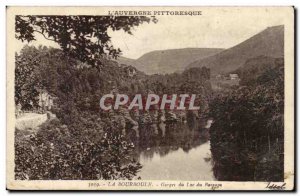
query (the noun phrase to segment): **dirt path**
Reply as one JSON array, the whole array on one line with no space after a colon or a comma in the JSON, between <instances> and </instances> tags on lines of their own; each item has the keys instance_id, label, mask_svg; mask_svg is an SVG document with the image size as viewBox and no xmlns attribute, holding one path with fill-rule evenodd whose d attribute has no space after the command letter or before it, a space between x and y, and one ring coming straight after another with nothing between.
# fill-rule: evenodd
<instances>
[{"instance_id":1,"label":"dirt path","mask_svg":"<svg viewBox=\"0 0 300 196\"><path fill-rule=\"evenodd\" d=\"M45 114L31 113L25 113L25 114L21 116L22 117L16 119L16 128L20 130L33 130L33 131L39 126L44 123L48 120L46 112Z\"/></svg>"}]
</instances>

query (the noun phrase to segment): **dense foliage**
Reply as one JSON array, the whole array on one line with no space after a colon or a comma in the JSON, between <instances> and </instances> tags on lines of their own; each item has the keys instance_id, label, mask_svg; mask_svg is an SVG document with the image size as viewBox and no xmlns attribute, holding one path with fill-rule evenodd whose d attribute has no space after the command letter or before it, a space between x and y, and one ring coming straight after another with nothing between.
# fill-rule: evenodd
<instances>
[{"instance_id":1,"label":"dense foliage","mask_svg":"<svg viewBox=\"0 0 300 196\"><path fill-rule=\"evenodd\" d=\"M41 34L44 38L58 43L62 50L41 47L37 48L25 46L20 53L15 56L16 61L15 76L15 105L21 105L21 110L32 110L38 108L38 96L42 90L48 92L56 101L53 111L57 116L58 122L51 121L32 134L24 134L24 130L16 134L15 151L16 179L28 179L32 180L51 179L131 179L141 167L135 160L129 160L128 154L133 146L125 141L118 128L108 120L99 120L98 105L99 94L107 92L106 88L118 77L117 73L126 77L126 69L121 68L115 63L106 59L118 57L122 50L114 48L108 34L108 30L122 30L130 35L133 28L145 22L157 22L155 18L142 17L103 16L43 16L16 16L15 21L16 39L29 42L35 40L36 33Z\"/></svg>"},{"instance_id":2,"label":"dense foliage","mask_svg":"<svg viewBox=\"0 0 300 196\"><path fill-rule=\"evenodd\" d=\"M151 115L142 110L139 114L115 111L108 113L99 112L99 98L113 90L130 95L139 93L144 95L152 91L158 95L165 94L182 93L197 94L197 103L201 105L199 114L203 116L206 112L214 121L210 129L211 149L214 160L214 175L219 180L262 181L281 181L283 177L283 143L284 139L283 124L284 92L284 78L283 59L276 59L268 57L260 57L248 60L244 68L237 70L241 78L240 87L236 87L218 94L211 100L210 70L206 68L192 68L180 73L161 75L157 74L148 76L131 66L121 65L114 61L108 60L101 66L95 67L66 55L62 50L44 47L37 48L25 46L20 54L16 54L16 85L15 98L16 104L20 103L23 109L31 109L37 106L37 97L40 89L44 89L56 98L52 113L56 114L58 120L53 120L45 124L35 133L27 134L23 131L16 131L16 154L16 179L133 179L142 166L131 156L134 146L132 140L136 136L124 137L123 129L130 129L132 125L126 119L136 120L141 127L154 122ZM190 119L194 118L193 113L187 113L186 116L191 115ZM140 137L145 137L149 133L145 132ZM143 142L151 142L149 138Z\"/></svg>"},{"instance_id":3,"label":"dense foliage","mask_svg":"<svg viewBox=\"0 0 300 196\"><path fill-rule=\"evenodd\" d=\"M52 95L57 98L57 111L54 113L62 114L66 113L70 120L73 118L71 114L74 109L82 111L99 111L99 98L104 94L110 93L113 89L117 89L120 93L124 93L130 96L138 93L145 95L151 91L159 95L166 94L180 93L197 94L199 104L207 103L206 98L211 94L211 87L209 82L210 74L209 69L205 68L192 68L183 72L182 74L156 75L147 76L133 67L125 65L120 65L116 62L107 60L105 66L96 68L67 56L61 50L43 47L38 48L25 46L16 58L21 59L16 64L16 93L16 104L21 103L22 107L30 103L25 95L32 96L30 100L35 100L39 89L44 89ZM23 69L30 69L30 73L35 80L33 80L29 77L22 77L26 75ZM26 85L30 86L29 90L23 89ZM131 75L128 73L133 70L135 74ZM68 122L69 120L64 121L64 123ZM33 89L36 93L32 93Z\"/></svg>"},{"instance_id":4,"label":"dense foliage","mask_svg":"<svg viewBox=\"0 0 300 196\"><path fill-rule=\"evenodd\" d=\"M38 97L39 93L38 91L40 84L40 83L39 79L35 73L34 69L37 64L38 58L35 51L36 49L32 50L28 49L28 53L24 53L23 50L21 55L16 54L15 57L15 66L16 64L15 73L15 103L16 105L20 104L21 105L23 110L33 109L34 107L38 107Z\"/></svg>"},{"instance_id":5,"label":"dense foliage","mask_svg":"<svg viewBox=\"0 0 300 196\"><path fill-rule=\"evenodd\" d=\"M132 143L126 141L120 133L115 131L114 127L108 127L104 131L101 123L95 117L90 115L78 122L79 127L75 127L63 125L57 120L53 120L43 125L36 134L25 134L17 131L16 136L15 149L16 157L15 161L16 165L15 170L16 179L23 180L70 180L74 179L89 180L106 179L104 180L125 179L132 179L142 166L137 161L131 158L131 154L134 147ZM84 121L95 122L92 126L87 126Z\"/></svg>"},{"instance_id":6,"label":"dense foliage","mask_svg":"<svg viewBox=\"0 0 300 196\"><path fill-rule=\"evenodd\" d=\"M242 83L247 85L243 86L224 95L218 95L210 104L210 116L215 120L210 129L211 141L211 149L214 160L214 172L215 176L218 180L235 181L283 181L283 175L284 113L284 71L282 59L273 59L272 64L268 66L259 67L261 58L256 59L256 65L251 69L241 70L243 74Z\"/></svg>"},{"instance_id":7,"label":"dense foliage","mask_svg":"<svg viewBox=\"0 0 300 196\"><path fill-rule=\"evenodd\" d=\"M124 111L100 112L99 107L99 100L102 95L109 93L113 90L130 95L138 93L145 94L150 92L163 93L193 93L204 95L210 94L209 69L205 68L195 68L179 74L148 76L137 70L132 66L120 65L116 62L111 60L106 60L104 65L96 67L67 56L62 50L44 47L37 48L25 46L20 54L16 54L16 58L20 59L16 64L16 72L24 73L22 69L30 69L30 76L35 80L25 77L23 82L21 77L16 77L16 90L21 87L22 94L16 96L16 104L20 102L24 110L27 104L32 108L36 107L23 95L28 94L31 100L36 100L40 89L46 90L54 99L55 104L52 110L58 120L52 120L41 127L36 133L25 135L23 131L17 132L15 145L16 151L16 179L125 179L132 179L142 166L131 157L133 147L130 138L124 137L123 129L131 129L133 119L144 124L156 121L146 111L142 111L137 118L131 113ZM30 90L24 89L26 85L31 86ZM37 94L31 94L32 89ZM131 122L127 123L130 118Z\"/></svg>"}]
</instances>

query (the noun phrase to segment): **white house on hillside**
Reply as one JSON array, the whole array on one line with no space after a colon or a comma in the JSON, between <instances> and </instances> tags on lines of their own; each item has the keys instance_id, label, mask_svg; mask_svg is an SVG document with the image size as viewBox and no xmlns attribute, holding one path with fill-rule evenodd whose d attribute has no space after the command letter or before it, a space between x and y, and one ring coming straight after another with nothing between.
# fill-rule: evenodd
<instances>
[{"instance_id":1,"label":"white house on hillside","mask_svg":"<svg viewBox=\"0 0 300 196\"><path fill-rule=\"evenodd\" d=\"M229 74L230 80L235 80L239 79L239 78L238 74Z\"/></svg>"}]
</instances>

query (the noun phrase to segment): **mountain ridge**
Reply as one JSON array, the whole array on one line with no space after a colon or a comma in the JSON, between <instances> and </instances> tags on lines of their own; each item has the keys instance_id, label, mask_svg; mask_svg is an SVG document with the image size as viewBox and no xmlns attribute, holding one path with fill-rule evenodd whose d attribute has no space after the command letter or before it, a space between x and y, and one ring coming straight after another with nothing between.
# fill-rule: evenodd
<instances>
[{"instance_id":1,"label":"mountain ridge","mask_svg":"<svg viewBox=\"0 0 300 196\"><path fill-rule=\"evenodd\" d=\"M148 74L164 74L184 71L187 65L196 60L210 56L218 53L224 50L220 48L178 48L180 49L157 50L152 51L145 54L135 60L124 57L119 58L117 61L121 64L129 64L135 67L139 70Z\"/></svg>"},{"instance_id":2,"label":"mountain ridge","mask_svg":"<svg viewBox=\"0 0 300 196\"><path fill-rule=\"evenodd\" d=\"M186 69L193 67L201 67L205 66L211 69L212 74L227 73L235 70L244 65L247 60L248 59L263 55L272 57L277 58L283 57L284 51L284 26L282 25L275 26L269 27L251 37L240 43L213 56L208 57L195 61L188 65Z\"/></svg>"}]
</instances>

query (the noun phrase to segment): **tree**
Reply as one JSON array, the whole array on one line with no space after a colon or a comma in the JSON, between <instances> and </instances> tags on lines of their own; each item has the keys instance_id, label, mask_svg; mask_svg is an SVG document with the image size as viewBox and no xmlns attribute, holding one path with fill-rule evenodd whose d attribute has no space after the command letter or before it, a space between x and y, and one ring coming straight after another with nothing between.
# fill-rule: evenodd
<instances>
[{"instance_id":1,"label":"tree","mask_svg":"<svg viewBox=\"0 0 300 196\"><path fill-rule=\"evenodd\" d=\"M69 16L34 16L30 15L26 16L17 15L15 23L16 38L22 41L30 42L35 40L35 32L43 35L45 39L54 41L58 43L65 53L82 61L82 62L86 62L92 65L101 65L104 63L100 60L108 56L111 57L116 58L120 55L121 51L119 48L115 49L111 43L111 37L107 34L108 29L112 29L113 31L122 30L128 34L132 34L132 29L137 26L145 22L150 23L152 20L155 24L158 20L154 17L136 16L78 16L73 15Z\"/></svg>"},{"instance_id":2,"label":"tree","mask_svg":"<svg viewBox=\"0 0 300 196\"><path fill-rule=\"evenodd\" d=\"M20 104L22 107L22 109L32 109L38 107L38 97L39 93L38 91L41 86L41 82L39 81L39 77L36 75L35 68L40 61L40 52L36 48L25 46L21 51L21 55L15 54L15 62L16 66L15 71L15 103L16 105Z\"/></svg>"},{"instance_id":3,"label":"tree","mask_svg":"<svg viewBox=\"0 0 300 196\"><path fill-rule=\"evenodd\" d=\"M21 49L20 54L15 53L15 105L21 104L22 109L29 110L38 107L38 98L39 94L42 90L46 90L50 95L56 95L58 91L59 79L59 74L57 71L58 67L61 69L67 66L74 69L76 62L74 59L67 58L62 51L58 49L50 48L39 46L38 48L31 46L26 45Z\"/></svg>"}]
</instances>

